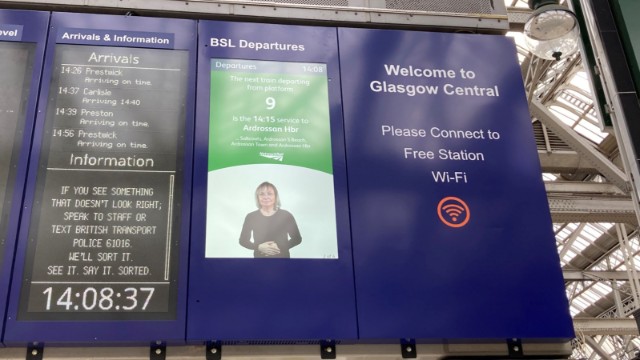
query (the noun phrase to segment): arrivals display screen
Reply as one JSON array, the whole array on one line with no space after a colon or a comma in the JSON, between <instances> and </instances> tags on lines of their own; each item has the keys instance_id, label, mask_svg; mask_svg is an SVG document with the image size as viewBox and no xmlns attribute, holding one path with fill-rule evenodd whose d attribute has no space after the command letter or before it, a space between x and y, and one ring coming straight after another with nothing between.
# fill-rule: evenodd
<instances>
[{"instance_id":1,"label":"arrivals display screen","mask_svg":"<svg viewBox=\"0 0 640 360\"><path fill-rule=\"evenodd\" d=\"M39 320L72 319L172 319L176 312L176 266L181 197L182 166L188 52L175 50L75 45L65 45L56 47L36 185L19 319Z\"/></svg>"}]
</instances>

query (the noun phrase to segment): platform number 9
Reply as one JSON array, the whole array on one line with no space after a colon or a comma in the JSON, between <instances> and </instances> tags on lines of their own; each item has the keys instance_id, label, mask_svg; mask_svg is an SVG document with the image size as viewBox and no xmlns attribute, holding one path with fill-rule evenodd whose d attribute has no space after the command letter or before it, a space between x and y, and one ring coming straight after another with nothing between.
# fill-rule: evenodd
<instances>
[{"instance_id":1,"label":"platform number 9","mask_svg":"<svg viewBox=\"0 0 640 360\"><path fill-rule=\"evenodd\" d=\"M276 105L276 101L273 97L269 97L265 100L268 111L274 109Z\"/></svg>"}]
</instances>

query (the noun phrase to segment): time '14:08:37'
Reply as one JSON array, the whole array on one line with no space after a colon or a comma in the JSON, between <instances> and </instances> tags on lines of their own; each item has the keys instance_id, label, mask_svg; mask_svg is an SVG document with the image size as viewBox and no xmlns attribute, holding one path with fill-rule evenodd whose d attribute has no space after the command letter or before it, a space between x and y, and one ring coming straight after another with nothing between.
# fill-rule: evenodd
<instances>
[{"instance_id":1,"label":"time '14:08:37'","mask_svg":"<svg viewBox=\"0 0 640 360\"><path fill-rule=\"evenodd\" d=\"M58 289L52 287L48 287L42 292L46 297L46 301L45 310L50 311L145 311L155 291L155 287L129 287L125 288L121 291L117 291L110 287L95 287L77 288L67 287L63 289L61 294Z\"/></svg>"}]
</instances>

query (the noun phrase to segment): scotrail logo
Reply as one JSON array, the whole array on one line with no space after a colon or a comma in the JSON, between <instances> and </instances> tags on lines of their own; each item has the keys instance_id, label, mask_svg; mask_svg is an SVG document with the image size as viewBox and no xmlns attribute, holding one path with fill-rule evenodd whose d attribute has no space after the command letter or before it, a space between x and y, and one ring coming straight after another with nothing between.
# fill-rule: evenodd
<instances>
[{"instance_id":1,"label":"scotrail logo","mask_svg":"<svg viewBox=\"0 0 640 360\"><path fill-rule=\"evenodd\" d=\"M282 153L270 153L260 152L259 156L282 162L283 160L284 154Z\"/></svg>"}]
</instances>

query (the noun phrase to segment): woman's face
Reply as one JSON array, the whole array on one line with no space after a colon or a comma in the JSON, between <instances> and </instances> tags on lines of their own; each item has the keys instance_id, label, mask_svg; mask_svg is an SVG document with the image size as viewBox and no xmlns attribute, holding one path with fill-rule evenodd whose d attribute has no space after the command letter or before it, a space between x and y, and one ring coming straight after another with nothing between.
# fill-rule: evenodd
<instances>
[{"instance_id":1,"label":"woman's face","mask_svg":"<svg viewBox=\"0 0 640 360\"><path fill-rule=\"evenodd\" d=\"M276 196L275 191L272 187L267 186L259 189L258 193L258 197L261 208L266 209L273 209L275 205L276 200Z\"/></svg>"}]
</instances>

